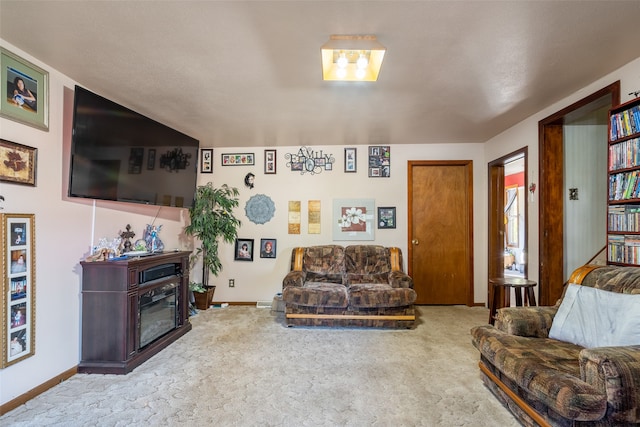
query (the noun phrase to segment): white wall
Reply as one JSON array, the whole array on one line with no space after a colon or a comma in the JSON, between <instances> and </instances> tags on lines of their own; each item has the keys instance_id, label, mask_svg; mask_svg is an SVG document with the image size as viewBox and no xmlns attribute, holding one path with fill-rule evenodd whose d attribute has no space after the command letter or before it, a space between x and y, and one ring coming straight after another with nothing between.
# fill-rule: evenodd
<instances>
[{"instance_id":1,"label":"white wall","mask_svg":"<svg viewBox=\"0 0 640 427\"><path fill-rule=\"evenodd\" d=\"M313 150L320 150L336 159L332 170L313 175L292 171L286 166L285 153L298 153L300 146L277 147L277 175L263 175L264 148L256 150L238 147L214 148L214 174L200 174L199 185L211 181L216 186L227 184L240 190L240 204L236 215L243 222L238 234L240 238L253 239L257 248L261 238L277 238L277 259L260 259L256 249L253 262L234 261L234 245L224 245L221 252L223 269L217 278L212 278L211 283L217 285L214 297L215 302L260 301L271 301L276 293L282 291L282 279L289 270L291 251L294 247L321 244L337 244L346 245L354 242L332 240L333 199L358 198L375 199L375 206L396 206L397 229L374 229L375 241L356 242L400 247L405 255L405 272L407 267L407 161L415 160L469 159L473 161L475 252L475 302L484 303L486 292L485 280L480 279L486 276L486 261L483 242L486 238L486 163L482 144L435 144L413 145L393 144L391 148L391 176L387 178L368 178L367 145L357 146L357 173L344 173L344 146L314 146ZM245 216L245 206L250 197L257 194L263 194L271 198L275 205L275 218L264 224L254 224ZM220 166L221 153L238 153L255 152L256 166ZM308 234L308 213L307 204L309 200L321 200L321 234ZM301 201L301 235L289 235L287 225L289 201ZM256 175L254 189L244 186L244 176L250 172ZM232 278L236 287L230 288L227 281ZM199 280L201 267L196 267L197 275Z\"/></svg>"},{"instance_id":2,"label":"white wall","mask_svg":"<svg viewBox=\"0 0 640 427\"><path fill-rule=\"evenodd\" d=\"M393 145L391 151L392 166L391 178L367 178L366 146L358 146L358 174L343 174L343 146L318 147L334 155L336 163L333 171L313 176L296 174L286 168L283 155L300 147L278 147L278 174L262 175L263 147L256 151L256 165L252 167L220 167L220 153L249 150L236 147L215 148L214 173L199 176L201 185L211 179L216 186L224 183L241 188L241 203L238 213L243 222L239 237L258 239L267 237L278 239L278 256L275 260L255 258L251 264L233 261L231 245L222 249L224 270L216 282L220 285L215 298L219 301L246 301L269 300L280 290L282 276L287 272L291 247L331 242L332 199L344 197L373 198L378 206L397 206L398 227L394 230L375 230L375 243L400 246L406 254L407 242L407 188L406 169L408 160L473 159L474 199L474 256L475 302L484 304L486 297L486 214L487 162L529 144L530 182L537 182L537 120L617 79L622 79L622 95L639 88L640 59L613 74L499 135L486 144L443 145L424 136L425 145ZM38 148L37 187L0 183L0 193L6 200L0 204L7 213L34 213L36 229L36 332L35 355L0 371L0 404L6 403L78 364L80 357L80 262L88 253L90 246L100 237L114 238L128 223L140 237L145 226L158 216L156 223L164 225L159 235L167 249L178 248L190 250L194 245L181 234L187 215L186 210L104 202L70 199L65 197L74 81L0 39L2 46L48 71L50 79L50 127L48 133L0 117L0 138ZM275 218L263 225L252 224L243 214L246 201L252 194L266 194L274 200L276 207ZM306 205L307 200L322 200L322 232L318 235L307 234ZM288 200L300 200L302 204L302 235L287 235L287 204ZM537 202L529 204L531 273L537 273ZM252 191L244 187L243 178L248 171L256 173L256 185ZM229 278L236 278L236 288L229 288L226 284ZM203 147L212 146L209 141L200 141Z\"/></svg>"}]
</instances>

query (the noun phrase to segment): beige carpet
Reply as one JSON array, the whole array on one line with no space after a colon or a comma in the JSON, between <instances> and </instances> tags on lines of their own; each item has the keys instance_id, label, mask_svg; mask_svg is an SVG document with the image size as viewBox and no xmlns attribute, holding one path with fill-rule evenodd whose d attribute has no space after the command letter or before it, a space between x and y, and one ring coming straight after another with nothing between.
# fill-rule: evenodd
<instances>
[{"instance_id":1,"label":"beige carpet","mask_svg":"<svg viewBox=\"0 0 640 427\"><path fill-rule=\"evenodd\" d=\"M487 322L488 310L480 307L419 307L420 322L414 330L285 328L282 315L263 308L233 306L202 311L192 319L193 330L126 376L108 375L77 375L1 417L1 426L197 426L201 425L238 426L520 426L482 384L478 372L478 353L470 343L469 328Z\"/></svg>"}]
</instances>

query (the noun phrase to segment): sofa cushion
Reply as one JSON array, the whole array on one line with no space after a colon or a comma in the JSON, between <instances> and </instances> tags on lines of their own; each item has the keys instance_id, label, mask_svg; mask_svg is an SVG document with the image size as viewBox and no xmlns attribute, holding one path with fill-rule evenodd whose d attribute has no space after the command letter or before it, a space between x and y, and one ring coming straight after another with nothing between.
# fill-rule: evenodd
<instances>
[{"instance_id":1,"label":"sofa cushion","mask_svg":"<svg viewBox=\"0 0 640 427\"><path fill-rule=\"evenodd\" d=\"M413 304L416 298L416 294L413 289L405 288L392 288L389 284L358 283L349 285L348 289L349 303L351 307L358 308L397 307L405 306Z\"/></svg>"},{"instance_id":2,"label":"sofa cushion","mask_svg":"<svg viewBox=\"0 0 640 427\"><path fill-rule=\"evenodd\" d=\"M607 408L607 401L605 392L581 380L579 357L582 347L569 343L546 338L534 338L509 335L488 325L472 328L472 341L487 361L516 384L562 416L571 419L582 421L599 420L604 416Z\"/></svg>"},{"instance_id":3,"label":"sofa cushion","mask_svg":"<svg viewBox=\"0 0 640 427\"><path fill-rule=\"evenodd\" d=\"M640 294L632 295L606 291L601 289L569 284L549 332L549 337L579 345L587 348L615 346L640 345Z\"/></svg>"},{"instance_id":4,"label":"sofa cushion","mask_svg":"<svg viewBox=\"0 0 640 427\"><path fill-rule=\"evenodd\" d=\"M377 245L352 245L345 248L345 272L348 274L378 274L388 276L391 271L391 264L389 254L389 249L383 246ZM388 282L385 279L383 283Z\"/></svg>"},{"instance_id":5,"label":"sofa cushion","mask_svg":"<svg viewBox=\"0 0 640 427\"><path fill-rule=\"evenodd\" d=\"M320 246L316 246L306 247L303 259L303 270L309 273L315 273L321 275L325 275L342 276L344 269L344 247L337 245L322 245Z\"/></svg>"},{"instance_id":6,"label":"sofa cushion","mask_svg":"<svg viewBox=\"0 0 640 427\"><path fill-rule=\"evenodd\" d=\"M347 292L347 288L341 284L318 282L307 282L301 287L288 287L283 290L283 301L288 304L303 306L336 307L344 308L348 306Z\"/></svg>"},{"instance_id":7,"label":"sofa cushion","mask_svg":"<svg viewBox=\"0 0 640 427\"><path fill-rule=\"evenodd\" d=\"M364 284L368 283L389 284L389 275L386 273L359 274L350 273L345 273L345 284L349 285L354 284Z\"/></svg>"}]
</instances>

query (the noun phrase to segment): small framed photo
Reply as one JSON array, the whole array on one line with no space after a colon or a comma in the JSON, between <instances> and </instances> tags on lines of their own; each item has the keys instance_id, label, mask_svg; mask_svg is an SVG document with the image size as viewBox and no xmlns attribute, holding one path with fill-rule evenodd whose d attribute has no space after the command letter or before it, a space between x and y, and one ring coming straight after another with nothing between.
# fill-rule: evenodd
<instances>
[{"instance_id":1,"label":"small framed photo","mask_svg":"<svg viewBox=\"0 0 640 427\"><path fill-rule=\"evenodd\" d=\"M235 261L253 261L254 239L236 239L235 244Z\"/></svg>"},{"instance_id":2,"label":"small framed photo","mask_svg":"<svg viewBox=\"0 0 640 427\"><path fill-rule=\"evenodd\" d=\"M209 148L202 148L200 151L201 156L200 157L200 173L213 173L213 149Z\"/></svg>"},{"instance_id":3,"label":"small framed photo","mask_svg":"<svg viewBox=\"0 0 640 427\"><path fill-rule=\"evenodd\" d=\"M357 172L357 148L344 148L344 173L353 173Z\"/></svg>"},{"instance_id":4,"label":"small framed photo","mask_svg":"<svg viewBox=\"0 0 640 427\"><path fill-rule=\"evenodd\" d=\"M147 170L154 170L155 168L156 149L149 149L148 151L147 164Z\"/></svg>"},{"instance_id":5,"label":"small framed photo","mask_svg":"<svg viewBox=\"0 0 640 427\"><path fill-rule=\"evenodd\" d=\"M0 115L16 121L47 131L49 127L49 73L31 63L0 47L0 66L1 70L0 97Z\"/></svg>"},{"instance_id":6,"label":"small framed photo","mask_svg":"<svg viewBox=\"0 0 640 427\"><path fill-rule=\"evenodd\" d=\"M264 173L267 174L276 174L276 161L277 157L276 154L276 150L272 150L270 149L264 151Z\"/></svg>"},{"instance_id":7,"label":"small framed photo","mask_svg":"<svg viewBox=\"0 0 640 427\"><path fill-rule=\"evenodd\" d=\"M378 229L396 229L396 207L378 207Z\"/></svg>"},{"instance_id":8,"label":"small framed photo","mask_svg":"<svg viewBox=\"0 0 640 427\"><path fill-rule=\"evenodd\" d=\"M262 238L260 245L260 258L276 258L276 239L266 238Z\"/></svg>"},{"instance_id":9,"label":"small framed photo","mask_svg":"<svg viewBox=\"0 0 640 427\"><path fill-rule=\"evenodd\" d=\"M24 145L19 144L2 139L0 139L0 159L4 160L0 164L0 181L4 181L14 183L32 186L36 186L36 171L37 149Z\"/></svg>"},{"instance_id":10,"label":"small framed photo","mask_svg":"<svg viewBox=\"0 0 640 427\"><path fill-rule=\"evenodd\" d=\"M246 166L255 165L255 158L254 153L236 153L232 154L230 153L228 154L222 154L221 157L222 162L222 166Z\"/></svg>"}]
</instances>

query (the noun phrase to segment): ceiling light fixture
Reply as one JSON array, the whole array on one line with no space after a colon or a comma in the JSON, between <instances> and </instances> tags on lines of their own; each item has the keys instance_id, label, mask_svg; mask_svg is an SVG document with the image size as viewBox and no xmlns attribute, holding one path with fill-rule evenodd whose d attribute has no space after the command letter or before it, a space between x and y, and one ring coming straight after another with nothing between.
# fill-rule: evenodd
<instances>
[{"instance_id":1,"label":"ceiling light fixture","mask_svg":"<svg viewBox=\"0 0 640 427\"><path fill-rule=\"evenodd\" d=\"M323 80L346 81L376 81L378 77L386 49L379 43L375 35L331 35L330 40L321 47L323 76Z\"/></svg>"}]
</instances>

